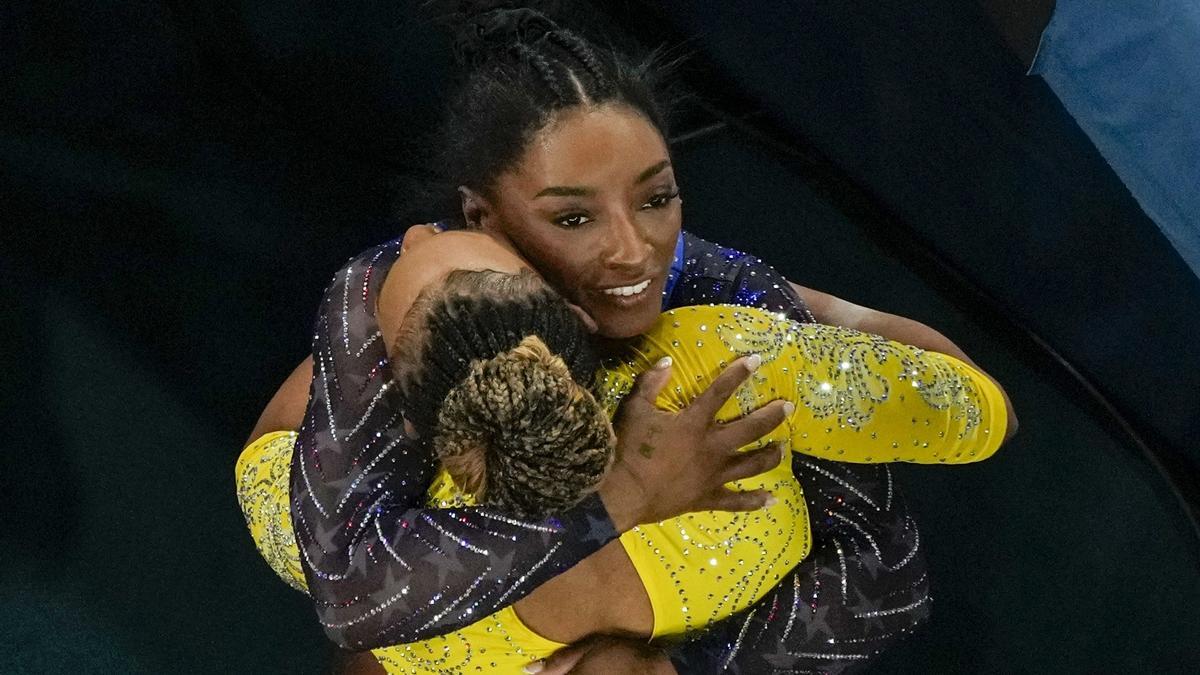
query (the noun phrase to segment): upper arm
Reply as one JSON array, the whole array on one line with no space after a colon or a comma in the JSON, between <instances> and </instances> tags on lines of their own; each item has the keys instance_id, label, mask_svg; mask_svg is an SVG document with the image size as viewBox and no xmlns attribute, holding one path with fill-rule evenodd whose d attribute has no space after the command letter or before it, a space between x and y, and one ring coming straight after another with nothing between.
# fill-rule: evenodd
<instances>
[{"instance_id":1,"label":"upper arm","mask_svg":"<svg viewBox=\"0 0 1200 675\"><path fill-rule=\"evenodd\" d=\"M302 425L306 409L313 372L313 360L311 355L299 364L283 383L269 402L257 422L246 443L250 443L269 432L296 430Z\"/></svg>"},{"instance_id":2,"label":"upper arm","mask_svg":"<svg viewBox=\"0 0 1200 675\"><path fill-rule=\"evenodd\" d=\"M860 329L869 315L882 313L847 301L829 294L789 282L791 286L805 303L819 323Z\"/></svg>"}]
</instances>

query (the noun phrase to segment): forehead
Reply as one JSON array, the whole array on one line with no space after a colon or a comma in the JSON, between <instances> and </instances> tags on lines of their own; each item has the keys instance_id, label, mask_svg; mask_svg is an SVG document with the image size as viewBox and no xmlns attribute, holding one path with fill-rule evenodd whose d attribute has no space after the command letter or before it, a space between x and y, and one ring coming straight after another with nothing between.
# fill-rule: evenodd
<instances>
[{"instance_id":1,"label":"forehead","mask_svg":"<svg viewBox=\"0 0 1200 675\"><path fill-rule=\"evenodd\" d=\"M563 112L535 135L511 173L516 182L525 184L590 185L612 180L632 183L637 176L649 166L669 158L666 143L656 127L645 117L630 107L619 105L607 105L596 107L579 107Z\"/></svg>"}]
</instances>

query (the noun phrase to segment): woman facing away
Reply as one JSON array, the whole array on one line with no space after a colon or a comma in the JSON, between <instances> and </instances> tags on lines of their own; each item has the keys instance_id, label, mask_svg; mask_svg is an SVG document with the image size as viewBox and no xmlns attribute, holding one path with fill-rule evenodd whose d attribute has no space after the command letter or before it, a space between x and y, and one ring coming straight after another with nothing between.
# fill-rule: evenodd
<instances>
[{"instance_id":1,"label":"woman facing away","mask_svg":"<svg viewBox=\"0 0 1200 675\"><path fill-rule=\"evenodd\" d=\"M618 463L589 498L545 521L522 520L475 508L431 509L424 503L438 467L430 448L405 435L375 305L383 282L408 288L388 273L402 246L399 239L367 251L340 270L325 296L316 326L313 358L302 363L267 407L252 437L299 427L292 470L292 514L306 574L323 625L334 640L354 650L413 642L459 629L512 603L639 523L655 522L692 511L753 509L764 504L765 494L725 491L724 482L756 474L768 451L735 456L728 438L684 413L668 414L641 407L626 410L618 430ZM950 341L919 323L858 307L789 283L757 259L682 234L680 199L664 137L653 65L635 66L526 10L487 13L466 26L472 67L451 110L440 168L459 187L466 225L502 236L561 294L584 310L604 338L627 338L649 330L663 308L718 302L764 307L794 319L844 325L968 360ZM914 532L897 497L891 509L863 511L879 533L880 550L841 546L834 534L814 533L813 553L756 605L672 652L672 664L707 673L727 665L752 672L770 658L821 667L861 661L871 651L860 641L883 623L898 630L914 626L924 615L924 578L906 576L924 564L913 554ZM629 643L607 643L588 652L579 666L617 662L636 656ZM792 625L771 609L798 593L808 599ZM860 617L862 603L889 608L886 616ZM913 559L900 574L879 563L907 557ZM651 388L668 374L653 371L645 376ZM649 458L636 452L644 443L657 449ZM667 664L667 654L655 654L658 666Z\"/></svg>"},{"instance_id":2,"label":"woman facing away","mask_svg":"<svg viewBox=\"0 0 1200 675\"><path fill-rule=\"evenodd\" d=\"M392 370L406 404L405 421L434 447L442 467L429 498L445 507L478 503L524 518L541 519L575 504L598 484L613 459L614 434L607 418L634 387L634 376L668 360L677 364L663 390L640 394L661 409L679 411L701 396L697 409L725 421L744 413L764 424L743 437L747 442L779 422L773 410L753 409L779 395L804 402L758 444L777 442L809 455L855 462L896 461L956 463L983 460L1001 445L1007 417L1001 391L977 371L951 357L918 350L850 330L799 323L756 309L719 305L672 310L659 318L646 336L618 345L605 367L598 369L588 336L572 311L536 275L456 270L431 278L410 309L391 302L386 285L379 309L385 326L396 311L406 316L393 344ZM569 643L600 633L677 640L758 601L778 578L806 556L811 542L804 494L794 475L823 469L798 456L736 486L739 490L768 489L778 499L755 513L698 513L636 528L518 602L449 636L374 651L390 672L515 672L532 657L545 657ZM239 464L239 495L261 548L287 582L302 587L294 541L262 536L269 527L257 514L278 514L286 500L290 447L270 435L248 448ZM403 256L392 273L402 276L404 268L520 267L502 247L489 246L474 233L450 233ZM721 367L746 356L755 373L732 400L738 373ZM851 512L835 514L853 526L863 519ZM864 529L858 545L877 545ZM874 648L894 636L877 635ZM588 600L604 588L603 602Z\"/></svg>"}]
</instances>

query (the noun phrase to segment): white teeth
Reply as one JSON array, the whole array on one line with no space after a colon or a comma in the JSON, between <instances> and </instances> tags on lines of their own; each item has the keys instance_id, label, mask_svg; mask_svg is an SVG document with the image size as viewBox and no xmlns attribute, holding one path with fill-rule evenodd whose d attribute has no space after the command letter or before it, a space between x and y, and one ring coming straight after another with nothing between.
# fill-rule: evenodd
<instances>
[{"instance_id":1,"label":"white teeth","mask_svg":"<svg viewBox=\"0 0 1200 675\"><path fill-rule=\"evenodd\" d=\"M615 296L630 296L639 294L645 290L650 283L649 279L634 285L601 290L605 294Z\"/></svg>"}]
</instances>

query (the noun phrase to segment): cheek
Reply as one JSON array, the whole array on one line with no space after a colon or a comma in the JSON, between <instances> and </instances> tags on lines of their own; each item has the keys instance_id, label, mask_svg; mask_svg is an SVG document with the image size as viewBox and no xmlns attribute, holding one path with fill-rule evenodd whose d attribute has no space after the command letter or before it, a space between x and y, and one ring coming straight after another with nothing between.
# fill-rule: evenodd
<instances>
[{"instance_id":1,"label":"cheek","mask_svg":"<svg viewBox=\"0 0 1200 675\"><path fill-rule=\"evenodd\" d=\"M518 245L542 275L560 292L570 298L574 298L578 288L586 284L586 280L591 278L598 263L595 256L589 254L593 249L589 243L569 237L542 237L528 242L518 242Z\"/></svg>"},{"instance_id":2,"label":"cheek","mask_svg":"<svg viewBox=\"0 0 1200 675\"><path fill-rule=\"evenodd\" d=\"M566 240L548 241L537 249L529 251L529 255L543 275L562 291L568 291L571 287L580 286L593 274L593 269L598 262L589 252L594 247L585 241L572 240L566 237Z\"/></svg>"}]
</instances>

